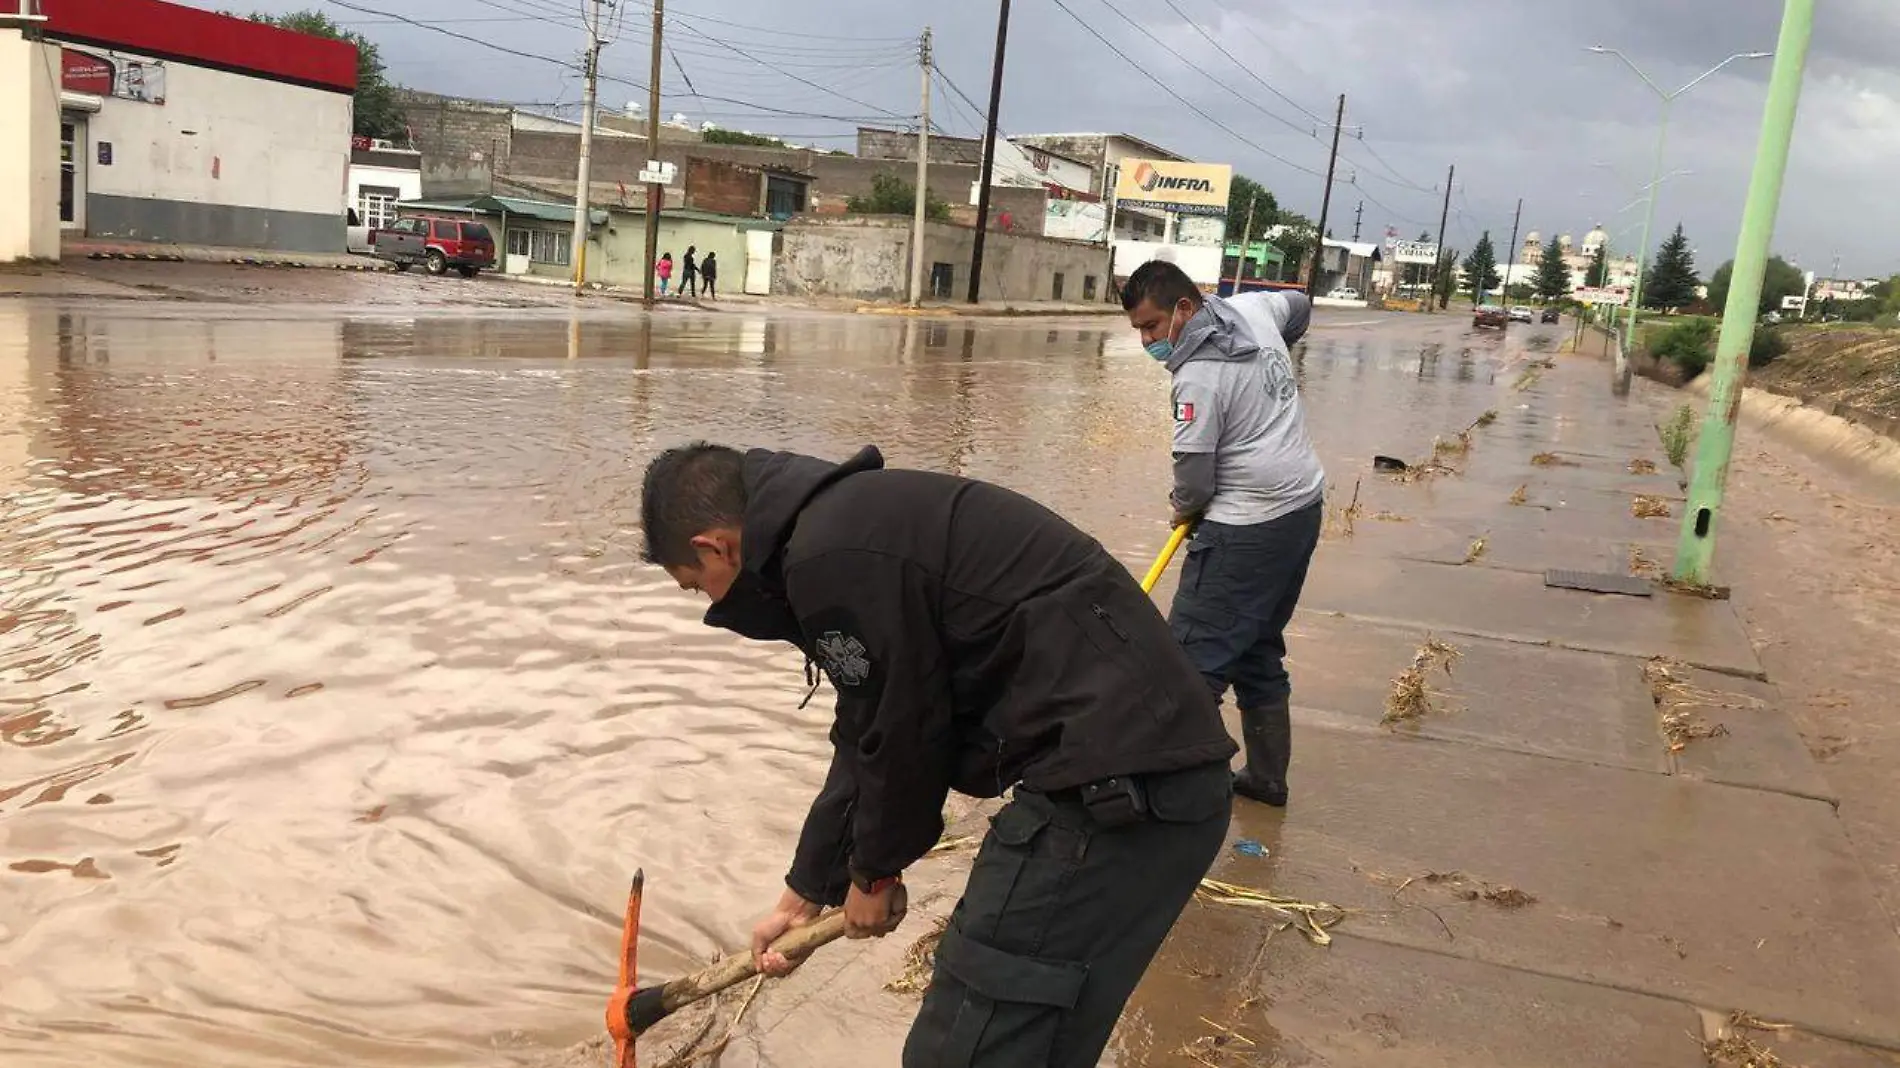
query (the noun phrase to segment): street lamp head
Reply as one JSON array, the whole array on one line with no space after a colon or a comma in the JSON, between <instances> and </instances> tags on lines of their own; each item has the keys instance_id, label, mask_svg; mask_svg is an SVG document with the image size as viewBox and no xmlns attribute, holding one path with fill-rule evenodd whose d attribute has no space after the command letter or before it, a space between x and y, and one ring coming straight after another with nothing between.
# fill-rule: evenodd
<instances>
[{"instance_id":1,"label":"street lamp head","mask_svg":"<svg viewBox=\"0 0 1900 1068\"><path fill-rule=\"evenodd\" d=\"M1610 54L1613 50L1600 45L1588 46L1586 50L1596 54Z\"/></svg>"},{"instance_id":2,"label":"street lamp head","mask_svg":"<svg viewBox=\"0 0 1900 1068\"><path fill-rule=\"evenodd\" d=\"M1774 54L1772 51L1755 51L1741 54L1739 58L1750 59L1757 59L1772 58Z\"/></svg>"}]
</instances>

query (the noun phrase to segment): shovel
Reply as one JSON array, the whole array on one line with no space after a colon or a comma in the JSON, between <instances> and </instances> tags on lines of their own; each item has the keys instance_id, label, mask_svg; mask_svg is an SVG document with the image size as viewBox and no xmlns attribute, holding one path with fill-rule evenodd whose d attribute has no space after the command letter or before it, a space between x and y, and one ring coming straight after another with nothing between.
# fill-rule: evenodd
<instances>
[{"instance_id":1,"label":"shovel","mask_svg":"<svg viewBox=\"0 0 1900 1068\"><path fill-rule=\"evenodd\" d=\"M1144 593L1152 593L1154 587L1166 570L1180 546L1191 532L1193 523L1184 523L1175 527L1157 558L1146 574L1141 583Z\"/></svg>"},{"instance_id":2,"label":"shovel","mask_svg":"<svg viewBox=\"0 0 1900 1068\"><path fill-rule=\"evenodd\" d=\"M623 929L619 981L606 1010L606 1026L615 1043L616 1068L634 1068L637 1064L635 1041L638 1036L681 1009L760 974L750 952L729 957L699 971L658 986L637 989L637 954L644 875L637 870L632 880ZM791 930L774 942L769 949L797 961L844 935L847 921L843 910L833 910L807 925ZM903 908L903 886L899 883L897 908Z\"/></svg>"}]
</instances>

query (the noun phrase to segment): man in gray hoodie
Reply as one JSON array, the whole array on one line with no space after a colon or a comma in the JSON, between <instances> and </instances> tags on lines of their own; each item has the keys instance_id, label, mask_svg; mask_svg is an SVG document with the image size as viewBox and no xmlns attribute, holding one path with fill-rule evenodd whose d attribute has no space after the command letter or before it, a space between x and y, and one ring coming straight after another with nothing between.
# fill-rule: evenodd
<instances>
[{"instance_id":1,"label":"man in gray hoodie","mask_svg":"<svg viewBox=\"0 0 1900 1068\"><path fill-rule=\"evenodd\" d=\"M1284 666L1286 626L1293 615L1321 529L1325 473L1307 432L1288 346L1302 336L1310 319L1310 301L1299 292L1256 292L1225 299L1203 295L1178 265L1152 260L1135 270L1122 291L1122 302L1147 351L1172 374L1174 488L1170 497L1176 523L1196 523L1170 617L1173 632L1218 698L1232 685L1241 715L1246 766L1235 779L1236 793L1274 806L1286 805L1290 752L1290 679Z\"/></svg>"}]
</instances>

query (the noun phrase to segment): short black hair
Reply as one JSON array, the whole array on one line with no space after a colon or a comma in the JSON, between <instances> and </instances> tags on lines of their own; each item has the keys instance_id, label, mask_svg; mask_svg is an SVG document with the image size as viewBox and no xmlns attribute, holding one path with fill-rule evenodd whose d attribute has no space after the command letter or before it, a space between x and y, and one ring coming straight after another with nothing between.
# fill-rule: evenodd
<instances>
[{"instance_id":1,"label":"short black hair","mask_svg":"<svg viewBox=\"0 0 1900 1068\"><path fill-rule=\"evenodd\" d=\"M726 446L697 441L664 450L649 463L644 476L641 511L646 562L666 566L690 565L698 559L690 540L712 528L741 526L746 503L742 452Z\"/></svg>"},{"instance_id":2,"label":"short black hair","mask_svg":"<svg viewBox=\"0 0 1900 1068\"><path fill-rule=\"evenodd\" d=\"M1183 299L1189 299L1198 307L1202 302L1202 292L1177 264L1161 260L1150 260L1137 268L1129 277L1122 289L1121 299L1124 311L1133 312L1145 298L1158 309L1170 309Z\"/></svg>"}]
</instances>

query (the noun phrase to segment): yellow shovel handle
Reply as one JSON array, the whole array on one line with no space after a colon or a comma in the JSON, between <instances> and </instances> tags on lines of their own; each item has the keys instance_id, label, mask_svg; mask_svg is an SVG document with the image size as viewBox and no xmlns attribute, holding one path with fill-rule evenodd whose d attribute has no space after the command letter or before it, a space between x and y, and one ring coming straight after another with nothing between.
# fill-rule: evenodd
<instances>
[{"instance_id":1,"label":"yellow shovel handle","mask_svg":"<svg viewBox=\"0 0 1900 1068\"><path fill-rule=\"evenodd\" d=\"M1185 523L1173 528L1171 535L1153 564L1144 577L1141 584L1145 593L1152 593L1154 587L1169 565L1180 546L1190 533L1192 524Z\"/></svg>"}]
</instances>

